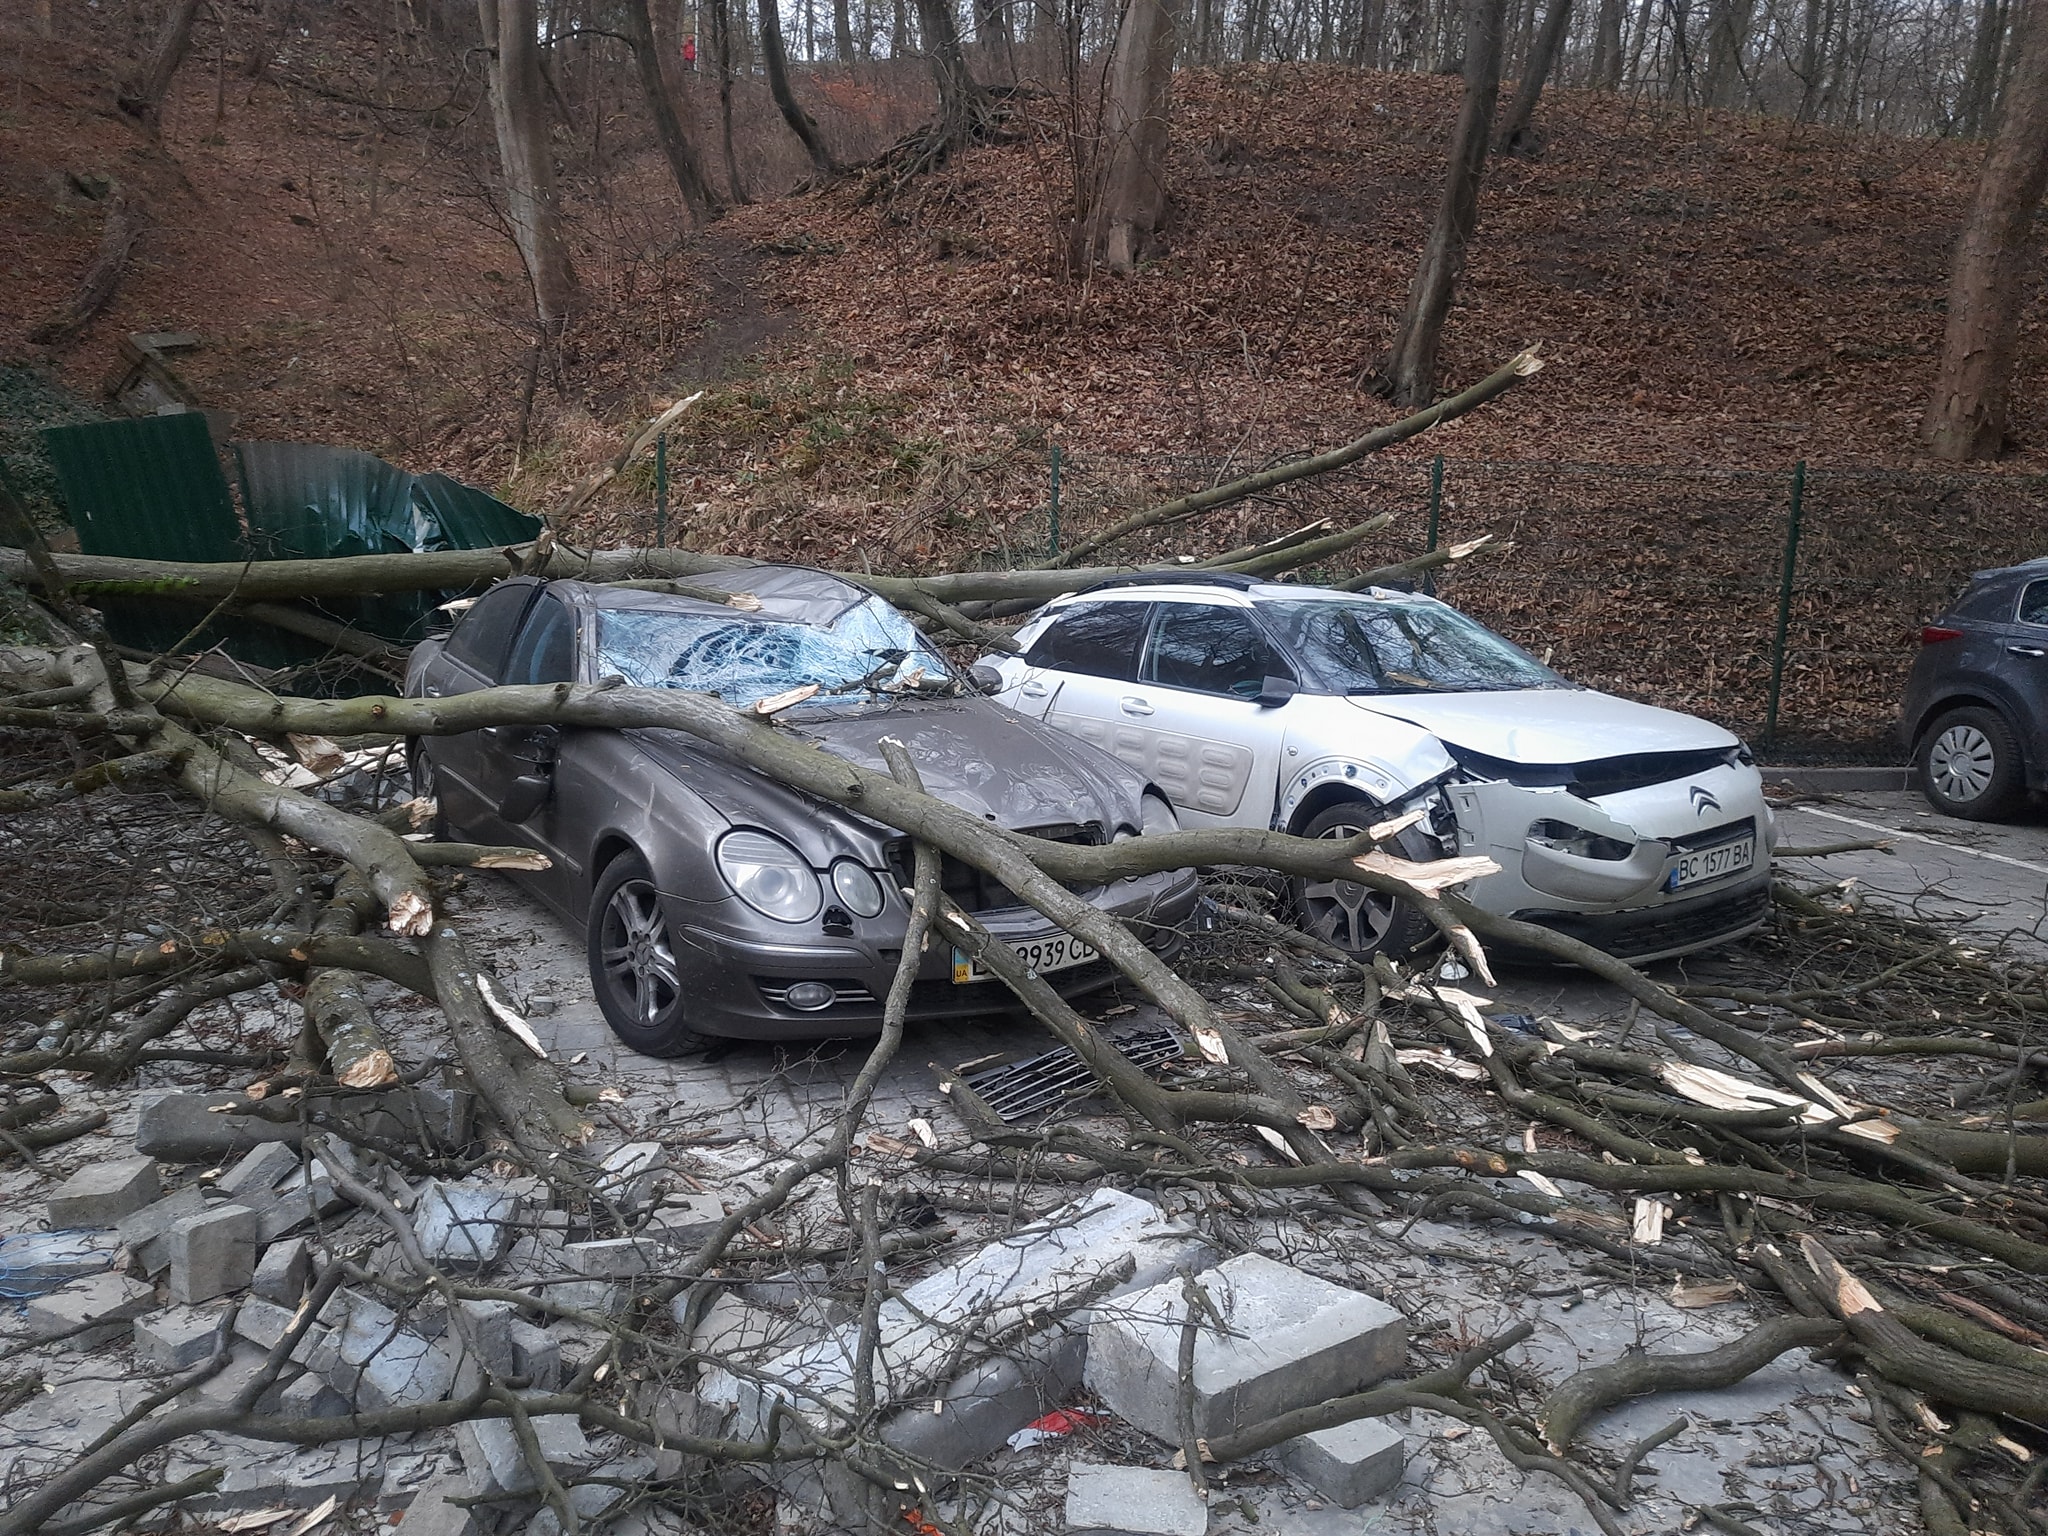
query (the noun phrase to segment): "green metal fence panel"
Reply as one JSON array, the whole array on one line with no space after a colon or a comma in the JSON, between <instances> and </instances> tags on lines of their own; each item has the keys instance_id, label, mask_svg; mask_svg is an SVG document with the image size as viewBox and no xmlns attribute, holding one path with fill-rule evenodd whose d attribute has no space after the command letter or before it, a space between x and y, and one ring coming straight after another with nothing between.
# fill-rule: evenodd
<instances>
[{"instance_id":1,"label":"green metal fence panel","mask_svg":"<svg viewBox=\"0 0 2048 1536\"><path fill-rule=\"evenodd\" d=\"M194 411L182 414L48 428L42 436L56 472L83 552L173 561L229 561L247 558L239 524L204 415Z\"/></svg>"},{"instance_id":2,"label":"green metal fence panel","mask_svg":"<svg viewBox=\"0 0 2048 1536\"><path fill-rule=\"evenodd\" d=\"M413 505L414 476L372 454L337 446L283 442L243 441L235 445L247 515L259 552L269 558L320 558L414 551L424 546L424 531Z\"/></svg>"},{"instance_id":3,"label":"green metal fence panel","mask_svg":"<svg viewBox=\"0 0 2048 1536\"><path fill-rule=\"evenodd\" d=\"M473 549L527 542L537 537L544 526L542 520L521 512L481 491L439 473L417 476L413 490L414 500L427 525L428 549Z\"/></svg>"}]
</instances>

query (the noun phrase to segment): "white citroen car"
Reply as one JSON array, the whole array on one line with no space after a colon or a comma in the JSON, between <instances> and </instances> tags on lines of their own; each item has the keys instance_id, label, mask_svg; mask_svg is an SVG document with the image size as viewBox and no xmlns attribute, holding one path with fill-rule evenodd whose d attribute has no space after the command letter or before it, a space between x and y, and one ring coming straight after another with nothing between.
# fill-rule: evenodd
<instances>
[{"instance_id":1,"label":"white citroen car","mask_svg":"<svg viewBox=\"0 0 2048 1536\"><path fill-rule=\"evenodd\" d=\"M1106 748L1134 766L1174 802L1184 827L1249 826L1336 839L1413 808L1428 814L1396 839L1408 859L1486 854L1501 868L1465 888L1483 909L1540 923L1637 962L1678 955L1736 938L1764 924L1775 826L1752 755L1737 737L1706 721L1576 686L1494 632L1433 598L1376 589L1355 593L1223 575L1121 578L1053 601L1019 632L1022 655L986 658L1002 679L999 701ZM1350 882L1295 882L1295 900L1307 928L1351 950L1404 952L1428 933L1421 915Z\"/></svg>"}]
</instances>

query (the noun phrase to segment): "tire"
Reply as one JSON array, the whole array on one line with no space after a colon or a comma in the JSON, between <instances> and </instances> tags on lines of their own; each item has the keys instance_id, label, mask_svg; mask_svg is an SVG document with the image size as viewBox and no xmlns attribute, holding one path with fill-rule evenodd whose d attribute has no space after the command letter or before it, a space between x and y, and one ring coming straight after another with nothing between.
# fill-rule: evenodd
<instances>
[{"instance_id":1,"label":"tire","mask_svg":"<svg viewBox=\"0 0 2048 1536\"><path fill-rule=\"evenodd\" d=\"M448 820L441 810L435 772L426 737L409 738L407 754L408 775L414 797L432 799L435 803L435 810L428 829L436 841L451 841Z\"/></svg>"},{"instance_id":2,"label":"tire","mask_svg":"<svg viewBox=\"0 0 2048 1536\"><path fill-rule=\"evenodd\" d=\"M1398 959L1412 953L1435 935L1434 926L1413 906L1351 882L1292 879L1288 883L1298 923L1305 931L1363 958L1379 952ZM1352 799L1326 808L1300 829L1299 836L1341 840L1365 831L1382 813L1370 802ZM1421 863L1441 856L1431 840L1411 826L1388 845L1402 857Z\"/></svg>"},{"instance_id":3,"label":"tire","mask_svg":"<svg viewBox=\"0 0 2048 1536\"><path fill-rule=\"evenodd\" d=\"M648 867L638 853L621 853L604 869L595 887L587 921L587 960L594 993L609 1026L623 1043L643 1055L671 1058L701 1050L707 1042L686 1019L685 988L668 922Z\"/></svg>"},{"instance_id":4,"label":"tire","mask_svg":"<svg viewBox=\"0 0 2048 1536\"><path fill-rule=\"evenodd\" d=\"M2012 729L1997 710L1974 706L1944 712L1923 733L1915 753L1915 767L1923 794L1934 808L1946 815L1969 820L2000 820L2020 810L2027 800L2023 759Z\"/></svg>"}]
</instances>

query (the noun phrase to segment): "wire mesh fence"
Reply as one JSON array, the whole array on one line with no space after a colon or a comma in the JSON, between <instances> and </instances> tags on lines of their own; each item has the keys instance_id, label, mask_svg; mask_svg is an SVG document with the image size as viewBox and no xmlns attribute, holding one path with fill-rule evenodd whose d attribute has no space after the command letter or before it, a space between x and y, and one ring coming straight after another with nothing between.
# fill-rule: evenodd
<instances>
[{"instance_id":1,"label":"wire mesh fence","mask_svg":"<svg viewBox=\"0 0 2048 1536\"><path fill-rule=\"evenodd\" d=\"M1440 593L1581 682L1715 719L1786 760L1897 761L1892 722L1923 622L1941 610L1971 572L2047 554L2048 477L1807 468L1726 469L1382 457L1178 524L1144 531L1081 563L1213 552L1277 537L1319 517L1350 524L1381 511L1398 514L1387 528L1310 579L1347 574L1488 534L1505 544L1443 574ZM1046 452L1035 493L1017 478L964 493L982 503L983 559L1007 564L1074 549L1133 509L1262 467L1240 459Z\"/></svg>"}]
</instances>

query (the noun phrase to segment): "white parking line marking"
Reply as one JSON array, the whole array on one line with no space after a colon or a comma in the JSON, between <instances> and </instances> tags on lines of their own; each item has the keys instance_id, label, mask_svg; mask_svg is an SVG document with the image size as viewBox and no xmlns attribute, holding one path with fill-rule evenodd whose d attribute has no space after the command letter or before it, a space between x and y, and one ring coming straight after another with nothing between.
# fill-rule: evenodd
<instances>
[{"instance_id":1,"label":"white parking line marking","mask_svg":"<svg viewBox=\"0 0 2048 1536\"><path fill-rule=\"evenodd\" d=\"M1955 853L2002 863L2048 876L2048 866L1993 852L1969 848L1924 834L1885 826L1827 810L1802 806L1787 808L1787 813L1821 817L1892 837L1930 844Z\"/></svg>"}]
</instances>

